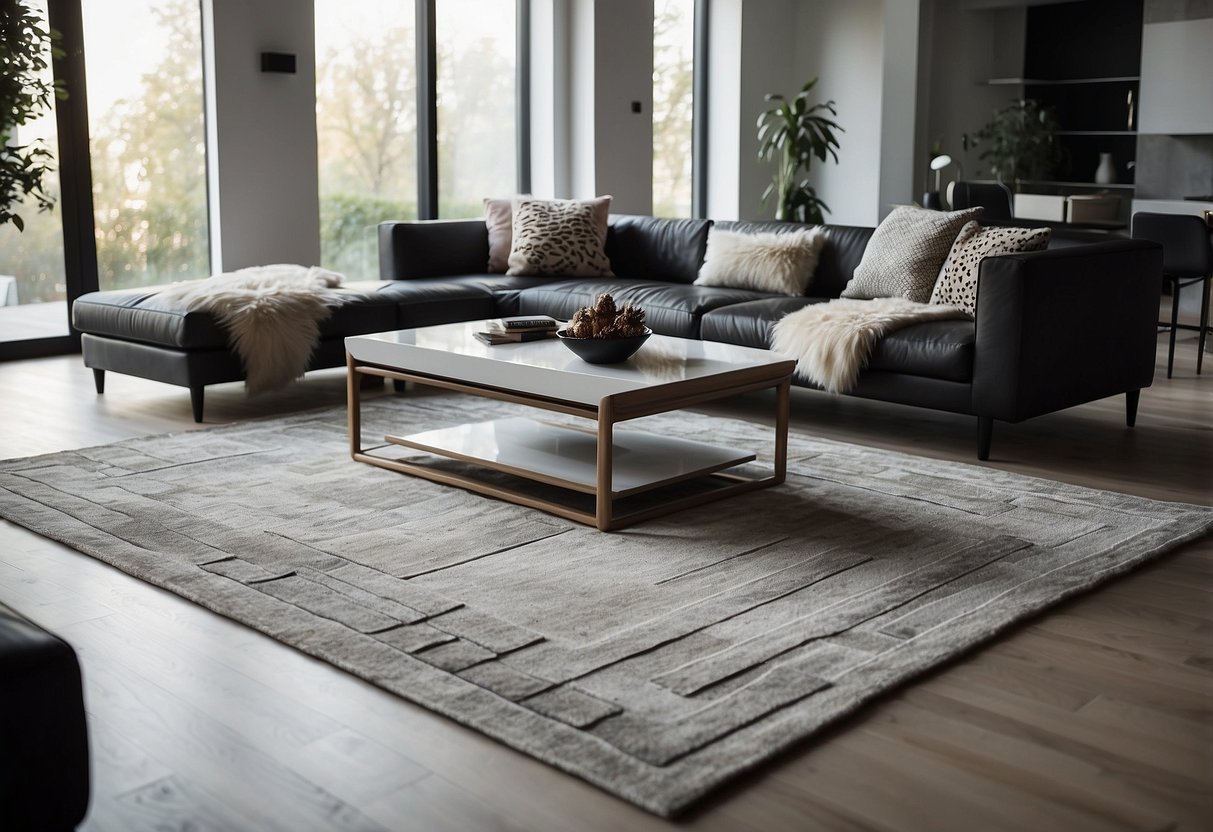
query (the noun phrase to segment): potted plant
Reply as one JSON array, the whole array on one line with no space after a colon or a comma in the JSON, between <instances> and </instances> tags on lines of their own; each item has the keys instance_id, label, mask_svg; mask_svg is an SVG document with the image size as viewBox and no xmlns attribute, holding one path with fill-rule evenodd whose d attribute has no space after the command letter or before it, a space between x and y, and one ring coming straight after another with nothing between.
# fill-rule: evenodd
<instances>
[{"instance_id":1,"label":"potted plant","mask_svg":"<svg viewBox=\"0 0 1213 832\"><path fill-rule=\"evenodd\" d=\"M59 35L22 2L2 2L0 6L0 225L10 221L19 230L24 230L24 223L17 211L27 197L32 197L39 210L50 210L54 199L43 190L43 179L52 169L53 153L39 140L26 144L18 144L17 128L36 119L51 108L52 96L65 100L66 91L60 82L45 80L44 74L52 57L61 57L63 53L57 46Z\"/></svg>"},{"instance_id":2,"label":"potted plant","mask_svg":"<svg viewBox=\"0 0 1213 832\"><path fill-rule=\"evenodd\" d=\"M1043 107L1033 99L1018 99L995 113L993 119L974 135L975 144L986 146L978 158L989 163L989 171L998 180L1017 190L1021 181L1047 178L1061 159L1062 152L1056 136L1059 125L1051 109Z\"/></svg>"},{"instance_id":3,"label":"potted plant","mask_svg":"<svg viewBox=\"0 0 1213 832\"><path fill-rule=\"evenodd\" d=\"M773 193L777 196L776 220L818 224L824 223L823 212L831 210L817 195L808 178L813 157L825 162L830 155L838 162L836 150L840 146L833 131L845 132L837 123L824 115L825 110L836 117L835 101L809 105L809 92L818 80L814 78L806 83L795 97L789 101L779 94L767 94L764 99L771 105L757 120L760 161L775 161L777 166L772 182L763 193L762 200L764 205Z\"/></svg>"}]
</instances>

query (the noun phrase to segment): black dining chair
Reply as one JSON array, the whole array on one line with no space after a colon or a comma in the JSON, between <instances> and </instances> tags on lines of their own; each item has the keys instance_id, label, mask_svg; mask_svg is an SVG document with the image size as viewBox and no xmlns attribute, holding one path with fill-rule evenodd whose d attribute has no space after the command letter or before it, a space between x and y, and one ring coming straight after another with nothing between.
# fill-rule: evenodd
<instances>
[{"instance_id":1,"label":"black dining chair","mask_svg":"<svg viewBox=\"0 0 1213 832\"><path fill-rule=\"evenodd\" d=\"M1210 284L1213 280L1213 231L1201 216L1139 212L1133 215L1131 233L1132 238L1152 240L1163 245L1163 279L1170 284L1172 295L1172 311L1169 325L1160 321L1160 326L1170 326L1170 338L1167 369L1167 377L1171 379L1177 329L1198 329L1197 375L1201 373L1206 336L1210 329L1209 316ZM1199 282L1203 284L1199 327L1179 324L1178 317L1181 289Z\"/></svg>"},{"instance_id":2,"label":"black dining chair","mask_svg":"<svg viewBox=\"0 0 1213 832\"><path fill-rule=\"evenodd\" d=\"M1009 187L1000 182L981 182L957 181L952 184L949 196L953 210L982 206L985 210L981 218L983 222L993 220L1010 220L1014 218L1013 209L1013 195Z\"/></svg>"}]
</instances>

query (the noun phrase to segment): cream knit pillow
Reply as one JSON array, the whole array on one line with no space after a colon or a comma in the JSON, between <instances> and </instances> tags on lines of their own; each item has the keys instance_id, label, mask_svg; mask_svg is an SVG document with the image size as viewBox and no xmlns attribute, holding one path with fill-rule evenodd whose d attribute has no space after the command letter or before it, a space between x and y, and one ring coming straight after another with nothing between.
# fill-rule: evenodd
<instances>
[{"instance_id":1,"label":"cream knit pillow","mask_svg":"<svg viewBox=\"0 0 1213 832\"><path fill-rule=\"evenodd\" d=\"M920 303L928 302L941 268L959 232L966 222L977 219L983 211L980 207L951 212L943 212L902 205L892 211L875 230L851 279L840 295L845 298L900 297Z\"/></svg>"}]
</instances>

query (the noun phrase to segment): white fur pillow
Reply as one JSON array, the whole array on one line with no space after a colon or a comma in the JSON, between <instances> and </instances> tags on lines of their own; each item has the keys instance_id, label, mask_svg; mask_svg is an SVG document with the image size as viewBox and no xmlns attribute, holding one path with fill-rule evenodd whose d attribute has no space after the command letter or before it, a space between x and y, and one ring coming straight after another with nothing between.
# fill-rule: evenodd
<instances>
[{"instance_id":1,"label":"white fur pillow","mask_svg":"<svg viewBox=\"0 0 1213 832\"><path fill-rule=\"evenodd\" d=\"M826 240L826 233L821 228L803 229L781 232L744 233L711 228L708 235L705 259L694 285L746 289L803 297L815 270L820 252Z\"/></svg>"}]
</instances>

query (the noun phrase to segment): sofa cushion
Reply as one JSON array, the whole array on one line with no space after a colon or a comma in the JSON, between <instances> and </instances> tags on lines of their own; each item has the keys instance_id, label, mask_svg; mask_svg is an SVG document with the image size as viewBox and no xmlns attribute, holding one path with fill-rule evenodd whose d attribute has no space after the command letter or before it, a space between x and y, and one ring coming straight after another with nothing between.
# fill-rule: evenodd
<instances>
[{"instance_id":1,"label":"sofa cushion","mask_svg":"<svg viewBox=\"0 0 1213 832\"><path fill-rule=\"evenodd\" d=\"M705 254L710 221L698 219L671 219L626 215L612 216L606 244L606 251L616 275L625 278L688 284L696 279Z\"/></svg>"},{"instance_id":2,"label":"sofa cushion","mask_svg":"<svg viewBox=\"0 0 1213 832\"><path fill-rule=\"evenodd\" d=\"M709 230L707 252L695 285L750 289L776 294L804 296L813 274L826 235L819 229L791 228L778 232L743 233L714 228Z\"/></svg>"},{"instance_id":3,"label":"sofa cushion","mask_svg":"<svg viewBox=\"0 0 1213 832\"><path fill-rule=\"evenodd\" d=\"M868 369L893 372L959 382L971 382L975 347L975 326L971 320L947 320L920 323L894 331L876 342L867 365Z\"/></svg>"},{"instance_id":4,"label":"sofa cushion","mask_svg":"<svg viewBox=\"0 0 1213 832\"><path fill-rule=\"evenodd\" d=\"M77 299L72 308L73 325L82 332L184 349L206 349L227 348L228 334L212 314L203 310L187 311L181 304L162 300L159 295L162 286L88 293ZM344 286L337 291L349 296L351 302L335 308L330 316L320 323L320 338L395 329L397 319L396 302L378 293L378 287L387 284L375 281Z\"/></svg>"},{"instance_id":5,"label":"sofa cushion","mask_svg":"<svg viewBox=\"0 0 1213 832\"><path fill-rule=\"evenodd\" d=\"M401 222L381 222L378 228L380 280L391 280L476 274L484 274L489 254L487 229L483 219L461 219L457 220L432 220Z\"/></svg>"},{"instance_id":6,"label":"sofa cushion","mask_svg":"<svg viewBox=\"0 0 1213 832\"><path fill-rule=\"evenodd\" d=\"M878 226L869 241L862 260L840 297L866 299L886 297L900 297L923 304L928 301L941 268L963 224L979 217L982 209L976 208L950 212L935 211L911 206L898 206Z\"/></svg>"},{"instance_id":7,"label":"sofa cushion","mask_svg":"<svg viewBox=\"0 0 1213 832\"><path fill-rule=\"evenodd\" d=\"M590 200L541 200L521 198L513 205L512 245L508 260L507 275L567 275L587 277L612 276L611 266L604 250L611 197L605 196Z\"/></svg>"},{"instance_id":8,"label":"sofa cushion","mask_svg":"<svg viewBox=\"0 0 1213 832\"><path fill-rule=\"evenodd\" d=\"M894 331L876 342L866 368L966 383L971 380L976 328L971 320L948 320L917 324ZM764 299L714 309L703 316L701 330L703 340L718 341L751 347L769 349L771 345L771 329L779 319L810 304L823 302L825 299L784 297Z\"/></svg>"},{"instance_id":9,"label":"sofa cushion","mask_svg":"<svg viewBox=\"0 0 1213 832\"><path fill-rule=\"evenodd\" d=\"M567 280L525 290L519 294L520 308L518 314L547 314L567 321L581 307L591 305L598 295L604 293L611 294L617 304L632 303L645 311L645 323L659 334L690 338L700 337L700 319L708 310L767 296L762 293L745 290L708 287L615 278L600 281Z\"/></svg>"},{"instance_id":10,"label":"sofa cushion","mask_svg":"<svg viewBox=\"0 0 1213 832\"><path fill-rule=\"evenodd\" d=\"M801 297L780 297L750 301L717 308L704 314L701 324L701 336L703 340L721 342L762 349L769 349L771 344L771 329L779 319L810 304L824 302L824 299Z\"/></svg>"},{"instance_id":11,"label":"sofa cushion","mask_svg":"<svg viewBox=\"0 0 1213 832\"><path fill-rule=\"evenodd\" d=\"M497 317L497 307L492 292L475 277L456 277L381 282L373 288L377 296L392 301L396 306L396 320L391 329L410 328L456 322L479 317L488 318ZM365 330L358 332L345 333L350 335L382 330Z\"/></svg>"}]
</instances>

